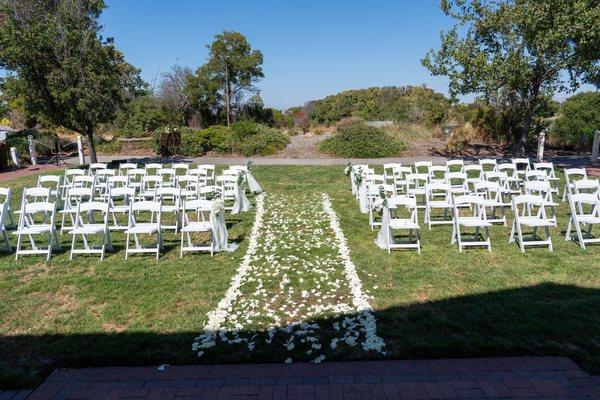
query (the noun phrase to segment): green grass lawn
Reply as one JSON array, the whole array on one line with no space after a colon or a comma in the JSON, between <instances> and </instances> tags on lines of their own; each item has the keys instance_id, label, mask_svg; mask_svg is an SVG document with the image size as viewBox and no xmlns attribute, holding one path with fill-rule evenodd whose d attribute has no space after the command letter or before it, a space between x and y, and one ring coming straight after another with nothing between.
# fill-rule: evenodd
<instances>
[{"instance_id":1,"label":"green grass lawn","mask_svg":"<svg viewBox=\"0 0 600 400\"><path fill-rule=\"evenodd\" d=\"M574 243L564 241L568 207L560 205L558 228L552 230L555 250L552 254L541 248L520 253L516 244L508 244L510 228L498 226L492 229L492 254L477 248L461 253L450 242L451 227L434 227L433 231L422 230L422 253L397 251L389 255L372 243L377 234L368 227L366 215L360 214L342 167L257 167L253 173L266 192L290 196L327 192L339 219L365 290L370 292L377 320L377 331L386 343L386 355L337 351L326 360L365 358L429 358L510 355L566 355L596 374L600 369L600 246L591 246L586 252ZM242 242L237 252L230 254L194 254L179 258L179 237L172 233L166 233L167 252L157 261L150 256L134 256L125 261L123 234L112 235L117 250L103 261L91 256L80 256L68 262L69 234L62 235L63 251L46 263L42 257L24 257L15 263L13 254L0 254L0 361L0 387L33 386L54 368L67 366L130 365L199 362L190 346L204 326L207 316L223 296L245 253L255 212L229 217L231 240ZM223 351L211 354L210 362L279 361L269 350L247 353ZM36 177L28 177L0 184L14 187L13 209L17 209L22 187L33 185Z\"/></svg>"}]
</instances>

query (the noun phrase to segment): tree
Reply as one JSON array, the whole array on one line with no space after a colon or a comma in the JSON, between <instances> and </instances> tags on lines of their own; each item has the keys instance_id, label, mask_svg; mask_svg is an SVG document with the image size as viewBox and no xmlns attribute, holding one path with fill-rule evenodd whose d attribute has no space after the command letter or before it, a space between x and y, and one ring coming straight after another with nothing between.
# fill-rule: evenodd
<instances>
[{"instance_id":1,"label":"tree","mask_svg":"<svg viewBox=\"0 0 600 400\"><path fill-rule=\"evenodd\" d=\"M583 82L592 80L598 76L600 56L600 2L587 0L442 0L441 9L457 23L447 32L442 32L440 51L431 50L421 62L435 75L446 75L450 80L450 91L452 96L471 93L482 94L485 99L510 99L517 110L522 110L522 122L518 139L520 151L524 152L540 100L559 91L575 91Z\"/></svg>"},{"instance_id":2,"label":"tree","mask_svg":"<svg viewBox=\"0 0 600 400\"><path fill-rule=\"evenodd\" d=\"M244 35L237 32L225 31L215 36L212 44L208 46L209 52L208 60L204 67L203 72L207 73L209 78L217 82L222 92L225 103L227 122L229 126L232 121L232 105L237 101L241 100L245 92L256 92L256 88L252 85L260 78L265 77L262 71L263 55L259 50L253 50Z\"/></svg>"},{"instance_id":3,"label":"tree","mask_svg":"<svg viewBox=\"0 0 600 400\"><path fill-rule=\"evenodd\" d=\"M188 126L193 114L193 110L185 90L186 81L194 74L188 67L183 67L178 65L174 65L169 72L163 74L163 78L160 84L158 96L162 101L164 106L170 113L178 115L183 125Z\"/></svg>"},{"instance_id":4,"label":"tree","mask_svg":"<svg viewBox=\"0 0 600 400\"><path fill-rule=\"evenodd\" d=\"M9 98L19 100L25 114L35 116L42 122L51 125L60 126L87 136L90 149L90 157L93 163L97 160L94 142L94 134L99 124L111 121L119 108L143 86L138 70L126 62L122 54L115 48L112 39L103 39L99 34L101 27L97 21L105 5L102 0L0 0L0 66L9 71L9 75L3 84L3 89Z\"/></svg>"},{"instance_id":5,"label":"tree","mask_svg":"<svg viewBox=\"0 0 600 400\"><path fill-rule=\"evenodd\" d=\"M593 143L594 134L600 127L600 93L596 92L581 92L567 99L563 104L560 116L556 121L552 131L552 135L551 139L553 144L566 147L583 148L589 149Z\"/></svg>"},{"instance_id":6,"label":"tree","mask_svg":"<svg viewBox=\"0 0 600 400\"><path fill-rule=\"evenodd\" d=\"M187 77L184 89L184 92L188 99L190 106L194 113L200 120L200 125L206 127L211 124L220 123L219 116L222 109L222 96L219 92L220 84L213 78L212 74L208 69L206 65L202 65L193 75Z\"/></svg>"}]
</instances>

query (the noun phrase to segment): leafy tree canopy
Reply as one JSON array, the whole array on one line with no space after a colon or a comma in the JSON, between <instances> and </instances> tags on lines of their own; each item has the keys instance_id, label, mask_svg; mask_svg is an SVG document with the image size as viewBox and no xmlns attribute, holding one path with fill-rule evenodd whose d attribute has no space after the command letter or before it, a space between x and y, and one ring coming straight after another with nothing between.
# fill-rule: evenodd
<instances>
[{"instance_id":1,"label":"leafy tree canopy","mask_svg":"<svg viewBox=\"0 0 600 400\"><path fill-rule=\"evenodd\" d=\"M600 2L591 0L442 0L441 5L443 11L457 22L455 26L441 35L441 48L437 51L431 50L421 62L435 75L444 75L450 78L450 91L452 95L475 93L483 94L487 98L496 98L499 104L507 97L517 109L523 110L523 119L519 142L524 153L536 109L541 98L557 91L575 90L582 82L596 80L599 74L600 46Z\"/></svg>"},{"instance_id":2,"label":"leafy tree canopy","mask_svg":"<svg viewBox=\"0 0 600 400\"><path fill-rule=\"evenodd\" d=\"M61 126L88 136L92 161L96 160L93 136L99 124L111 121L119 108L143 86L139 71L125 61L123 55L115 47L111 39L103 39L99 34L101 27L97 21L105 5L103 0L0 0L0 66L8 70L10 74L3 84L3 89L8 98L16 102L26 114L34 116L48 125Z\"/></svg>"},{"instance_id":3,"label":"leafy tree canopy","mask_svg":"<svg viewBox=\"0 0 600 400\"><path fill-rule=\"evenodd\" d=\"M596 92L579 93L569 98L563 103L561 113L552 130L551 137L553 144L566 147L583 148L589 148L593 141L594 132L600 128L600 93Z\"/></svg>"}]
</instances>

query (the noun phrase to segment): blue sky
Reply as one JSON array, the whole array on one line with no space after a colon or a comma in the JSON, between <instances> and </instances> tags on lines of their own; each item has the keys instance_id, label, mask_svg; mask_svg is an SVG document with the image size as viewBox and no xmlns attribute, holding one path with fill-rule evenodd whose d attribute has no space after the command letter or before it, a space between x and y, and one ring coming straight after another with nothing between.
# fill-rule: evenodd
<instances>
[{"instance_id":1,"label":"blue sky","mask_svg":"<svg viewBox=\"0 0 600 400\"><path fill-rule=\"evenodd\" d=\"M212 41L214 35L224 30L235 30L245 34L252 46L263 51L265 77L258 85L266 105L283 109L347 89L389 85L418 85L423 84L446 93L448 84L444 78L433 78L419 62L428 49L439 45L440 30L449 26L449 21L440 10L436 0L359 1L355 0L308 1L224 0L212 1L196 0L107 0L108 7L102 17L105 35L114 36L117 45L125 54L129 62L141 69L143 78L151 83L175 63L195 68L205 62L207 55L206 45Z\"/></svg>"},{"instance_id":2,"label":"blue sky","mask_svg":"<svg viewBox=\"0 0 600 400\"><path fill-rule=\"evenodd\" d=\"M225 30L234 30L244 33L253 47L263 52L265 77L258 85L266 105L283 109L345 90L386 85L426 85L447 95L447 79L433 76L421 65L420 60L430 48L439 48L441 30L449 28L451 22L439 9L439 0L307 0L299 1L271 0L107 0L108 7L102 16L105 36L114 36L117 45L126 55L127 60L142 70L143 79L152 84L175 63L194 69L206 61L207 53L206 45L212 42L214 35ZM556 99L564 101L565 94L557 94Z\"/></svg>"}]
</instances>

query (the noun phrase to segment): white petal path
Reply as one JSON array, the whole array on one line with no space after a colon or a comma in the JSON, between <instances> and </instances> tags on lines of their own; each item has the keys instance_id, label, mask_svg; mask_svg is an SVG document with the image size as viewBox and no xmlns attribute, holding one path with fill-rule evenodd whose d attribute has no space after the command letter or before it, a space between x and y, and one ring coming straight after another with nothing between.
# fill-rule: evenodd
<instances>
[{"instance_id":1,"label":"white petal path","mask_svg":"<svg viewBox=\"0 0 600 400\"><path fill-rule=\"evenodd\" d=\"M364 293L336 214L327 195L315 195L291 196L270 194L267 198L262 193L257 199L255 222L250 235L248 249L224 297L209 315L204 331L193 343L193 349L200 356L218 344L244 346L247 351L277 347L276 356L287 363L295 360L288 356L320 362L325 359L325 353L343 345L354 347L360 343L365 351L383 352L384 341L376 334L376 324L368 298Z\"/></svg>"}]
</instances>

